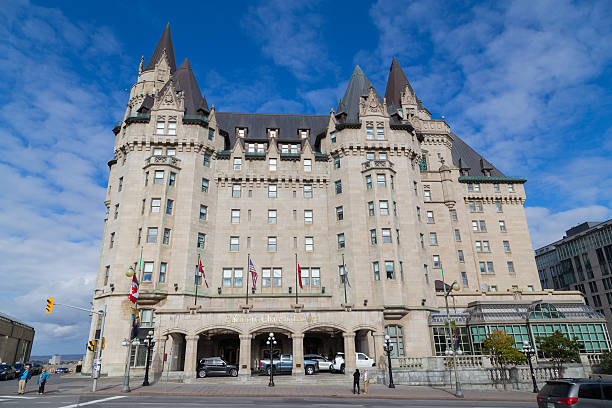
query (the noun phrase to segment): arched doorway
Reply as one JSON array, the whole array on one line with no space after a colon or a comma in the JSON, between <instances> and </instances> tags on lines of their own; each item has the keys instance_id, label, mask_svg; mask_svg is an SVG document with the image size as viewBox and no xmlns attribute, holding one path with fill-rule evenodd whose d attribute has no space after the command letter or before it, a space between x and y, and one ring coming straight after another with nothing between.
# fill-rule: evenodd
<instances>
[{"instance_id":1,"label":"arched doorway","mask_svg":"<svg viewBox=\"0 0 612 408\"><path fill-rule=\"evenodd\" d=\"M216 328L201 332L198 342L197 360L204 358L215 357L219 357L229 364L239 365L240 347L239 333L230 329L220 328Z\"/></svg>"},{"instance_id":2,"label":"arched doorway","mask_svg":"<svg viewBox=\"0 0 612 408\"><path fill-rule=\"evenodd\" d=\"M276 327L268 327L266 328L258 329L252 333L251 350L251 365L253 374L258 374L259 362L261 360L266 360L270 358L270 347L267 343L269 333L274 333L275 338L277 343L275 347L273 358L275 360L279 359L281 354L293 354L293 343L290 330Z\"/></svg>"},{"instance_id":3,"label":"arched doorway","mask_svg":"<svg viewBox=\"0 0 612 408\"><path fill-rule=\"evenodd\" d=\"M166 345L166 356L168 360L164 368L164 372L168 366L170 371L183 371L185 366L185 360L186 344L185 333L169 333L168 338L169 344Z\"/></svg>"},{"instance_id":4,"label":"arched doorway","mask_svg":"<svg viewBox=\"0 0 612 408\"><path fill-rule=\"evenodd\" d=\"M304 332L303 349L304 355L314 354L322 356L332 361L337 352L344 352L344 344L343 331L337 328L324 326L309 329Z\"/></svg>"}]
</instances>

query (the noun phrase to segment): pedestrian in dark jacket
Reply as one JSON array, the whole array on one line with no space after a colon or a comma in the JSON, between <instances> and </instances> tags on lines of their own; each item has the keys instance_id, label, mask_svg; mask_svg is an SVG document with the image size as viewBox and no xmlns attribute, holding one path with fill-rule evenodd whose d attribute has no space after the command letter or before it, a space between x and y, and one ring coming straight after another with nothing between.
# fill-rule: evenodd
<instances>
[{"instance_id":1,"label":"pedestrian in dark jacket","mask_svg":"<svg viewBox=\"0 0 612 408\"><path fill-rule=\"evenodd\" d=\"M44 394L44 391L47 380L50 376L49 372L44 368L43 368L38 380L39 384L39 388L38 393L40 394Z\"/></svg>"},{"instance_id":2,"label":"pedestrian in dark jacket","mask_svg":"<svg viewBox=\"0 0 612 408\"><path fill-rule=\"evenodd\" d=\"M357 394L360 394L360 374L359 369L356 369L353 375L353 380L354 378L353 385L353 394L355 394L355 389L357 389Z\"/></svg>"}]
</instances>

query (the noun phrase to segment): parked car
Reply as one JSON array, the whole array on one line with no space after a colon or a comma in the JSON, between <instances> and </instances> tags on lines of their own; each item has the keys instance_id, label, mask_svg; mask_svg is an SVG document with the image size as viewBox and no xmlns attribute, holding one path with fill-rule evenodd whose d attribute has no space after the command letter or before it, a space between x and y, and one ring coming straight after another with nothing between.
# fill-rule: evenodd
<instances>
[{"instance_id":1,"label":"parked car","mask_svg":"<svg viewBox=\"0 0 612 408\"><path fill-rule=\"evenodd\" d=\"M376 364L374 359L372 359L365 354L360 352L355 353L356 364L356 368L362 369L374 367ZM344 374L345 370L345 354L342 352L338 352L335 357L332 366L332 372L338 372Z\"/></svg>"},{"instance_id":2,"label":"parked car","mask_svg":"<svg viewBox=\"0 0 612 408\"><path fill-rule=\"evenodd\" d=\"M273 360L272 366L275 373L291 373L293 368L293 356L290 354L281 354L279 360ZM319 366L317 362L318 361L305 359L303 365L306 375L312 375L319 371ZM267 375L270 375L271 368L270 363L270 359L266 360L260 360L258 366L258 371Z\"/></svg>"},{"instance_id":3,"label":"parked car","mask_svg":"<svg viewBox=\"0 0 612 408\"><path fill-rule=\"evenodd\" d=\"M237 377L238 373L238 368L236 365L228 364L222 359L219 357L213 357L209 358L204 358L200 360L197 369L197 374L199 378L204 378L210 376L226 376Z\"/></svg>"},{"instance_id":4,"label":"parked car","mask_svg":"<svg viewBox=\"0 0 612 408\"><path fill-rule=\"evenodd\" d=\"M72 371L69 368L65 367L59 367L55 369L55 373L69 373Z\"/></svg>"},{"instance_id":5,"label":"parked car","mask_svg":"<svg viewBox=\"0 0 612 408\"><path fill-rule=\"evenodd\" d=\"M15 369L10 365L5 363L1 363L0 366L0 380L8 380L15 379L17 375Z\"/></svg>"},{"instance_id":6,"label":"parked car","mask_svg":"<svg viewBox=\"0 0 612 408\"><path fill-rule=\"evenodd\" d=\"M35 363L27 363L24 365L29 365L33 376L39 375L42 371L42 367L39 363Z\"/></svg>"},{"instance_id":7,"label":"parked car","mask_svg":"<svg viewBox=\"0 0 612 408\"><path fill-rule=\"evenodd\" d=\"M14 370L15 368L16 375L17 377L21 376L22 373L24 369L24 364L22 363L14 363L13 366Z\"/></svg>"},{"instance_id":8,"label":"parked car","mask_svg":"<svg viewBox=\"0 0 612 408\"><path fill-rule=\"evenodd\" d=\"M574 379L569 378L563 379L549 380L537 395L538 408L557 408L564 407L569 405L582 408L600 408L612 406L612 381L602 381L580 378Z\"/></svg>"},{"instance_id":9,"label":"parked car","mask_svg":"<svg viewBox=\"0 0 612 408\"><path fill-rule=\"evenodd\" d=\"M322 371L332 371L332 368L333 362L320 355L314 354L308 354L303 357L307 360L313 360L317 362L319 366L319 370Z\"/></svg>"}]
</instances>

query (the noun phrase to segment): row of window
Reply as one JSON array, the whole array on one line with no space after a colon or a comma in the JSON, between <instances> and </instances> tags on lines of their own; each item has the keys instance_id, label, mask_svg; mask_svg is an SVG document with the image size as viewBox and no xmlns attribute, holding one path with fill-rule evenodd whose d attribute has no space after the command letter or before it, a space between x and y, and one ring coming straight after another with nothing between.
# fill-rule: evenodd
<instances>
[{"instance_id":1,"label":"row of window","mask_svg":"<svg viewBox=\"0 0 612 408\"><path fill-rule=\"evenodd\" d=\"M242 195L242 188L241 184L235 183L232 185L231 196L234 198L240 198ZM268 184L268 198L278 198L278 184ZM305 184L303 187L303 198L313 198L313 191L312 184ZM207 193L208 189L208 179L202 179L202 191ZM248 197L252 197L252 190L248 190ZM294 189L293 194L293 198L296 198L297 193ZM203 186L206 185L206 187Z\"/></svg>"},{"instance_id":2,"label":"row of window","mask_svg":"<svg viewBox=\"0 0 612 408\"><path fill-rule=\"evenodd\" d=\"M153 184L164 184L165 172L164 170L155 170L153 173ZM173 187L176 183L176 178L177 174L174 172L169 172L168 185ZM149 182L149 176L150 172L148 170L145 174L144 185L147 186Z\"/></svg>"},{"instance_id":3,"label":"row of window","mask_svg":"<svg viewBox=\"0 0 612 408\"><path fill-rule=\"evenodd\" d=\"M495 272L494 263L491 261L479 261L479 269L482 274L494 274ZM441 268L441 259L439 255L433 255L433 268ZM516 274L514 266L513 261L507 261L506 263L508 274ZM460 262L464 262L464 258L463 251L459 249L458 253L458 257Z\"/></svg>"},{"instance_id":4,"label":"row of window","mask_svg":"<svg viewBox=\"0 0 612 408\"><path fill-rule=\"evenodd\" d=\"M235 127L235 135L240 138L246 138L248 135L248 127ZM279 137L280 132L280 128L267 128L266 133L267 137L273 139ZM307 139L310 133L310 129L306 128L297 130L297 136L301 139Z\"/></svg>"},{"instance_id":5,"label":"row of window","mask_svg":"<svg viewBox=\"0 0 612 408\"><path fill-rule=\"evenodd\" d=\"M382 188L386 187L387 183L386 182L386 175L377 173L376 176L376 185L378 188ZM373 187L373 180L372 175L367 175L365 176L366 188L368 189L372 189ZM394 188L394 180L393 176L390 176L390 184L392 191ZM338 181L337 181L336 183L342 183Z\"/></svg>"},{"instance_id":6,"label":"row of window","mask_svg":"<svg viewBox=\"0 0 612 408\"><path fill-rule=\"evenodd\" d=\"M282 287L283 269L280 267L263 267L261 270L261 283L262 287ZM242 287L243 285L244 268L222 268L222 283L223 287ZM320 287L321 283L321 273L319 267L301 267L301 281L303 287Z\"/></svg>"},{"instance_id":7,"label":"row of window","mask_svg":"<svg viewBox=\"0 0 612 408\"><path fill-rule=\"evenodd\" d=\"M472 212L483 212L483 202L481 201L469 201L468 203L469 211ZM495 201L496 211L499 212L503 212L502 208L502 204L501 201Z\"/></svg>"},{"instance_id":8,"label":"row of window","mask_svg":"<svg viewBox=\"0 0 612 408\"><path fill-rule=\"evenodd\" d=\"M479 192L481 191L481 187L479 183L467 183L467 191L472 192ZM500 184L494 182L493 186L494 192L500 192ZM507 184L508 190L508 192L512 193L515 192L514 184Z\"/></svg>"}]
</instances>

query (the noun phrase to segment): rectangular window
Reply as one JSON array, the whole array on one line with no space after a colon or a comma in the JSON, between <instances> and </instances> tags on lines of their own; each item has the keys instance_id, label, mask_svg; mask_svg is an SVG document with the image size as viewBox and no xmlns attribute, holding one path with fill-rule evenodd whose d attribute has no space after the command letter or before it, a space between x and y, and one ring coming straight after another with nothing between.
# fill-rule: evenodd
<instances>
[{"instance_id":1,"label":"rectangular window","mask_svg":"<svg viewBox=\"0 0 612 408\"><path fill-rule=\"evenodd\" d=\"M395 279L394 272L394 262L392 261L385 261L385 267L387 279Z\"/></svg>"},{"instance_id":2,"label":"rectangular window","mask_svg":"<svg viewBox=\"0 0 612 408\"><path fill-rule=\"evenodd\" d=\"M236 252L234 251L239 251L239 237L235 236L231 236L233 237L230 237L230 251Z\"/></svg>"},{"instance_id":3,"label":"rectangular window","mask_svg":"<svg viewBox=\"0 0 612 408\"><path fill-rule=\"evenodd\" d=\"M479 192L480 190L480 184L478 183L476 183L472 186L474 187L474 191Z\"/></svg>"},{"instance_id":4,"label":"rectangular window","mask_svg":"<svg viewBox=\"0 0 612 408\"><path fill-rule=\"evenodd\" d=\"M240 210L238 209L232 209L231 212L231 222L232 224L236 224L240 223Z\"/></svg>"},{"instance_id":5,"label":"rectangular window","mask_svg":"<svg viewBox=\"0 0 612 408\"><path fill-rule=\"evenodd\" d=\"M173 200L169 199L167 200L166 213L166 214L171 215L173 211Z\"/></svg>"},{"instance_id":6,"label":"rectangular window","mask_svg":"<svg viewBox=\"0 0 612 408\"><path fill-rule=\"evenodd\" d=\"M468 203L469 209L470 212L475 212L475 205L473 201L471 201Z\"/></svg>"},{"instance_id":7,"label":"rectangular window","mask_svg":"<svg viewBox=\"0 0 612 408\"><path fill-rule=\"evenodd\" d=\"M281 287L282 285L282 269L280 268L274 268L273 271L273 285L276 287Z\"/></svg>"},{"instance_id":8,"label":"rectangular window","mask_svg":"<svg viewBox=\"0 0 612 408\"><path fill-rule=\"evenodd\" d=\"M110 239L109 248L113 248L114 246L115 237L115 233L114 232L110 234Z\"/></svg>"},{"instance_id":9,"label":"rectangular window","mask_svg":"<svg viewBox=\"0 0 612 408\"><path fill-rule=\"evenodd\" d=\"M165 121L161 120L158 120L156 123L156 134L164 134L165 132Z\"/></svg>"},{"instance_id":10,"label":"rectangular window","mask_svg":"<svg viewBox=\"0 0 612 408\"><path fill-rule=\"evenodd\" d=\"M427 222L430 223L434 223L434 215L433 211L427 211Z\"/></svg>"},{"instance_id":11,"label":"rectangular window","mask_svg":"<svg viewBox=\"0 0 612 408\"><path fill-rule=\"evenodd\" d=\"M510 247L509 241L503 241L504 252L505 251L507 253L511 252Z\"/></svg>"},{"instance_id":12,"label":"rectangular window","mask_svg":"<svg viewBox=\"0 0 612 408\"><path fill-rule=\"evenodd\" d=\"M499 227L501 232L506 232L505 222L501 220L499 222Z\"/></svg>"},{"instance_id":13,"label":"rectangular window","mask_svg":"<svg viewBox=\"0 0 612 408\"><path fill-rule=\"evenodd\" d=\"M384 128L380 127L377 127L376 132L377 130L377 139L380 140L384 140L385 137L384 132Z\"/></svg>"},{"instance_id":14,"label":"rectangular window","mask_svg":"<svg viewBox=\"0 0 612 408\"><path fill-rule=\"evenodd\" d=\"M368 202L368 212L369 216L373 216L375 215L375 211L374 202L370 201L372 202Z\"/></svg>"},{"instance_id":15,"label":"rectangular window","mask_svg":"<svg viewBox=\"0 0 612 408\"><path fill-rule=\"evenodd\" d=\"M436 268L440 268L440 266L441 264L439 255L433 255L433 267Z\"/></svg>"},{"instance_id":16,"label":"rectangular window","mask_svg":"<svg viewBox=\"0 0 612 408\"><path fill-rule=\"evenodd\" d=\"M419 236L421 247L424 248L424 236L421 232L419 235Z\"/></svg>"},{"instance_id":17,"label":"rectangular window","mask_svg":"<svg viewBox=\"0 0 612 408\"><path fill-rule=\"evenodd\" d=\"M334 158L334 168L339 169L341 166L341 162L339 157L335 157L337 158Z\"/></svg>"},{"instance_id":18,"label":"rectangular window","mask_svg":"<svg viewBox=\"0 0 612 408\"><path fill-rule=\"evenodd\" d=\"M210 155L206 153L203 156L203 166L206 167L210 167Z\"/></svg>"},{"instance_id":19,"label":"rectangular window","mask_svg":"<svg viewBox=\"0 0 612 408\"><path fill-rule=\"evenodd\" d=\"M514 266L512 261L508 261L507 263L508 271L510 274L514 274L515 273Z\"/></svg>"},{"instance_id":20,"label":"rectangular window","mask_svg":"<svg viewBox=\"0 0 612 408\"><path fill-rule=\"evenodd\" d=\"M451 220L453 221L457 221L457 211L454 209L453 209L450 211L451 215Z\"/></svg>"},{"instance_id":21,"label":"rectangular window","mask_svg":"<svg viewBox=\"0 0 612 408\"><path fill-rule=\"evenodd\" d=\"M265 287L270 287L271 285L271 269L269 268L262 268L262 286Z\"/></svg>"},{"instance_id":22,"label":"rectangular window","mask_svg":"<svg viewBox=\"0 0 612 408\"><path fill-rule=\"evenodd\" d=\"M174 186L176 181L176 173L172 172L170 172L169 176L168 185L170 186Z\"/></svg>"},{"instance_id":23,"label":"rectangular window","mask_svg":"<svg viewBox=\"0 0 612 408\"><path fill-rule=\"evenodd\" d=\"M461 272L462 284L464 287L468 287L469 286L467 274L466 272Z\"/></svg>"},{"instance_id":24,"label":"rectangular window","mask_svg":"<svg viewBox=\"0 0 612 408\"><path fill-rule=\"evenodd\" d=\"M118 192L121 192L122 191L123 181L123 177L120 177L119 180L118 188Z\"/></svg>"},{"instance_id":25,"label":"rectangular window","mask_svg":"<svg viewBox=\"0 0 612 408\"><path fill-rule=\"evenodd\" d=\"M482 203L481 201L477 201L476 200L475 205L476 212L482 212L483 210Z\"/></svg>"},{"instance_id":26,"label":"rectangular window","mask_svg":"<svg viewBox=\"0 0 612 408\"><path fill-rule=\"evenodd\" d=\"M303 187L303 194L304 198L312 198L313 196L312 185L308 184L305 184Z\"/></svg>"},{"instance_id":27,"label":"rectangular window","mask_svg":"<svg viewBox=\"0 0 612 408\"><path fill-rule=\"evenodd\" d=\"M311 275L311 286L320 286L320 268L312 268L310 269Z\"/></svg>"},{"instance_id":28,"label":"rectangular window","mask_svg":"<svg viewBox=\"0 0 612 408\"><path fill-rule=\"evenodd\" d=\"M197 248L201 248L200 249L204 248L205 244L205 234L203 233L198 233L197 240Z\"/></svg>"},{"instance_id":29,"label":"rectangular window","mask_svg":"<svg viewBox=\"0 0 612 408\"><path fill-rule=\"evenodd\" d=\"M277 222L277 210L273 209L269 209L268 212L268 224L276 224Z\"/></svg>"},{"instance_id":30,"label":"rectangular window","mask_svg":"<svg viewBox=\"0 0 612 408\"><path fill-rule=\"evenodd\" d=\"M304 171L307 172L311 172L312 170L312 160L310 159L304 159L303 165L304 167Z\"/></svg>"},{"instance_id":31,"label":"rectangular window","mask_svg":"<svg viewBox=\"0 0 612 408\"><path fill-rule=\"evenodd\" d=\"M373 185L372 183L372 179L371 175L366 175L365 181L366 179L366 185L367 189L372 189Z\"/></svg>"},{"instance_id":32,"label":"rectangular window","mask_svg":"<svg viewBox=\"0 0 612 408\"><path fill-rule=\"evenodd\" d=\"M366 139L369 140L373 140L374 138L374 128L371 126L367 126L366 129Z\"/></svg>"},{"instance_id":33,"label":"rectangular window","mask_svg":"<svg viewBox=\"0 0 612 408\"><path fill-rule=\"evenodd\" d=\"M477 241L475 242L476 252L482 252L482 243L481 241Z\"/></svg>"},{"instance_id":34,"label":"rectangular window","mask_svg":"<svg viewBox=\"0 0 612 408\"><path fill-rule=\"evenodd\" d=\"M378 281L380 280L380 276L379 263L377 262L373 262L372 264L373 266L374 278L377 282Z\"/></svg>"},{"instance_id":35,"label":"rectangular window","mask_svg":"<svg viewBox=\"0 0 612 408\"><path fill-rule=\"evenodd\" d=\"M483 252L490 252L489 241L483 241Z\"/></svg>"},{"instance_id":36,"label":"rectangular window","mask_svg":"<svg viewBox=\"0 0 612 408\"><path fill-rule=\"evenodd\" d=\"M387 160L387 153L380 152L379 155L379 160Z\"/></svg>"},{"instance_id":37,"label":"rectangular window","mask_svg":"<svg viewBox=\"0 0 612 408\"><path fill-rule=\"evenodd\" d=\"M170 232L171 230L167 228L164 229L163 240L163 244L167 245L169 244L170 236Z\"/></svg>"},{"instance_id":38,"label":"rectangular window","mask_svg":"<svg viewBox=\"0 0 612 408\"><path fill-rule=\"evenodd\" d=\"M438 234L434 232L430 232L429 237L430 235L430 244L433 245L438 245L437 235Z\"/></svg>"},{"instance_id":39,"label":"rectangular window","mask_svg":"<svg viewBox=\"0 0 612 408\"><path fill-rule=\"evenodd\" d=\"M494 182L493 188L494 186L494 192L500 192L500 189L499 184L495 183Z\"/></svg>"},{"instance_id":40,"label":"rectangular window","mask_svg":"<svg viewBox=\"0 0 612 408\"><path fill-rule=\"evenodd\" d=\"M389 214L388 205L388 201L379 201L380 213L382 215L387 215Z\"/></svg>"},{"instance_id":41,"label":"rectangular window","mask_svg":"<svg viewBox=\"0 0 612 408\"><path fill-rule=\"evenodd\" d=\"M463 250L458 250L458 258L459 262L464 262L464 257Z\"/></svg>"},{"instance_id":42,"label":"rectangular window","mask_svg":"<svg viewBox=\"0 0 612 408\"><path fill-rule=\"evenodd\" d=\"M413 187L414 195L418 195L418 188L417 183L415 180L413 183Z\"/></svg>"},{"instance_id":43,"label":"rectangular window","mask_svg":"<svg viewBox=\"0 0 612 408\"><path fill-rule=\"evenodd\" d=\"M160 264L160 268L158 281L163 284L166 280L167 267L167 263L163 262L161 263Z\"/></svg>"},{"instance_id":44,"label":"rectangular window","mask_svg":"<svg viewBox=\"0 0 612 408\"><path fill-rule=\"evenodd\" d=\"M495 203L496 207L496 211L498 212L502 212L502 205L501 201L496 201Z\"/></svg>"},{"instance_id":45,"label":"rectangular window","mask_svg":"<svg viewBox=\"0 0 612 408\"><path fill-rule=\"evenodd\" d=\"M391 237L391 229L385 228L383 228L382 231L382 242L385 243L390 243L392 242Z\"/></svg>"},{"instance_id":46,"label":"rectangular window","mask_svg":"<svg viewBox=\"0 0 612 408\"><path fill-rule=\"evenodd\" d=\"M231 268L223 268L223 286L226 287L231 287L232 285L232 272L233 272Z\"/></svg>"},{"instance_id":47,"label":"rectangular window","mask_svg":"<svg viewBox=\"0 0 612 408\"><path fill-rule=\"evenodd\" d=\"M154 184L163 184L164 172L165 171L155 171L154 176Z\"/></svg>"},{"instance_id":48,"label":"rectangular window","mask_svg":"<svg viewBox=\"0 0 612 408\"><path fill-rule=\"evenodd\" d=\"M421 221L421 211L420 207L417 206L416 209L417 220L420 221Z\"/></svg>"},{"instance_id":49,"label":"rectangular window","mask_svg":"<svg viewBox=\"0 0 612 408\"><path fill-rule=\"evenodd\" d=\"M373 152L366 152L366 160L371 161L375 160L375 153Z\"/></svg>"},{"instance_id":50,"label":"rectangular window","mask_svg":"<svg viewBox=\"0 0 612 408\"><path fill-rule=\"evenodd\" d=\"M176 132L177 122L173 121L169 121L168 124L168 134L171 135L176 135Z\"/></svg>"},{"instance_id":51,"label":"rectangular window","mask_svg":"<svg viewBox=\"0 0 612 408\"><path fill-rule=\"evenodd\" d=\"M203 205L200 205L200 209L199 218L202 220L206 220L207 218L207 206Z\"/></svg>"},{"instance_id":52,"label":"rectangular window","mask_svg":"<svg viewBox=\"0 0 612 408\"><path fill-rule=\"evenodd\" d=\"M153 262L144 262L143 265L143 273L142 280L146 282L148 282L152 281L153 267L154 267Z\"/></svg>"},{"instance_id":53,"label":"rectangular window","mask_svg":"<svg viewBox=\"0 0 612 408\"><path fill-rule=\"evenodd\" d=\"M339 180L335 182L335 190L336 194L341 194L342 192L342 184L341 180Z\"/></svg>"},{"instance_id":54,"label":"rectangular window","mask_svg":"<svg viewBox=\"0 0 612 408\"><path fill-rule=\"evenodd\" d=\"M270 184L268 187L268 197L271 198L276 198L277 196L277 185L275 184Z\"/></svg>"},{"instance_id":55,"label":"rectangular window","mask_svg":"<svg viewBox=\"0 0 612 408\"><path fill-rule=\"evenodd\" d=\"M237 171L241 170L242 160L241 158L234 158L233 163L233 170Z\"/></svg>"},{"instance_id":56,"label":"rectangular window","mask_svg":"<svg viewBox=\"0 0 612 408\"><path fill-rule=\"evenodd\" d=\"M305 251L310 252L312 252L314 249L314 238L312 237L305 237Z\"/></svg>"},{"instance_id":57,"label":"rectangular window","mask_svg":"<svg viewBox=\"0 0 612 408\"><path fill-rule=\"evenodd\" d=\"M455 232L455 239L458 243L459 242L461 241L460 230L456 229L454 230Z\"/></svg>"},{"instance_id":58,"label":"rectangular window","mask_svg":"<svg viewBox=\"0 0 612 408\"><path fill-rule=\"evenodd\" d=\"M208 135L208 139L209 141L213 141L215 130L211 128L209 128Z\"/></svg>"},{"instance_id":59,"label":"rectangular window","mask_svg":"<svg viewBox=\"0 0 612 408\"><path fill-rule=\"evenodd\" d=\"M508 184L508 190L510 193L514 192L514 185L512 184Z\"/></svg>"},{"instance_id":60,"label":"rectangular window","mask_svg":"<svg viewBox=\"0 0 612 408\"><path fill-rule=\"evenodd\" d=\"M493 262L487 262L487 269L488 273L494 273L494 271Z\"/></svg>"},{"instance_id":61,"label":"rectangular window","mask_svg":"<svg viewBox=\"0 0 612 408\"><path fill-rule=\"evenodd\" d=\"M385 174L377 174L377 185L379 188L384 187L386 187L386 178Z\"/></svg>"},{"instance_id":62,"label":"rectangular window","mask_svg":"<svg viewBox=\"0 0 612 408\"><path fill-rule=\"evenodd\" d=\"M370 229L371 243L372 245L376 245L377 243L377 238L376 229L372 229L371 231Z\"/></svg>"},{"instance_id":63,"label":"rectangular window","mask_svg":"<svg viewBox=\"0 0 612 408\"><path fill-rule=\"evenodd\" d=\"M343 220L343 207L341 206L337 207L336 208L336 212L337 220L339 221Z\"/></svg>"},{"instance_id":64,"label":"rectangular window","mask_svg":"<svg viewBox=\"0 0 612 408\"><path fill-rule=\"evenodd\" d=\"M473 192L473 183L468 183L467 186L467 190L471 192L472 190Z\"/></svg>"},{"instance_id":65,"label":"rectangular window","mask_svg":"<svg viewBox=\"0 0 612 408\"><path fill-rule=\"evenodd\" d=\"M330 135L331 143L336 143L336 132L334 131L335 132L331 132Z\"/></svg>"},{"instance_id":66,"label":"rectangular window","mask_svg":"<svg viewBox=\"0 0 612 408\"><path fill-rule=\"evenodd\" d=\"M304 223L307 224L312 224L313 222L313 210L304 210Z\"/></svg>"},{"instance_id":67,"label":"rectangular window","mask_svg":"<svg viewBox=\"0 0 612 408\"><path fill-rule=\"evenodd\" d=\"M157 228L155 227L149 227L147 231L147 243L156 243L157 239Z\"/></svg>"},{"instance_id":68,"label":"rectangular window","mask_svg":"<svg viewBox=\"0 0 612 408\"><path fill-rule=\"evenodd\" d=\"M243 277L243 268L235 268L234 271L234 287L242 287Z\"/></svg>"},{"instance_id":69,"label":"rectangular window","mask_svg":"<svg viewBox=\"0 0 612 408\"><path fill-rule=\"evenodd\" d=\"M166 154L169 156L175 156L176 154L176 149L172 148L168 148Z\"/></svg>"},{"instance_id":70,"label":"rectangular window","mask_svg":"<svg viewBox=\"0 0 612 408\"><path fill-rule=\"evenodd\" d=\"M429 190L424 190L424 201L428 202L431 201L431 191Z\"/></svg>"},{"instance_id":71,"label":"rectangular window","mask_svg":"<svg viewBox=\"0 0 612 408\"><path fill-rule=\"evenodd\" d=\"M301 282L302 286L309 286L310 282L310 272L309 268L301 268Z\"/></svg>"},{"instance_id":72,"label":"rectangular window","mask_svg":"<svg viewBox=\"0 0 612 408\"><path fill-rule=\"evenodd\" d=\"M202 178L202 182L201 191L207 193L209 188L209 180L204 178Z\"/></svg>"},{"instance_id":73,"label":"rectangular window","mask_svg":"<svg viewBox=\"0 0 612 408\"><path fill-rule=\"evenodd\" d=\"M270 158L269 161L269 171L276 171L277 169L277 159L275 158Z\"/></svg>"},{"instance_id":74,"label":"rectangular window","mask_svg":"<svg viewBox=\"0 0 612 408\"><path fill-rule=\"evenodd\" d=\"M277 237L268 237L268 251L272 251L275 252L277 247Z\"/></svg>"},{"instance_id":75,"label":"rectangular window","mask_svg":"<svg viewBox=\"0 0 612 408\"><path fill-rule=\"evenodd\" d=\"M241 185L239 184L233 184L232 187L232 197L237 198L239 198L241 195Z\"/></svg>"},{"instance_id":76,"label":"rectangular window","mask_svg":"<svg viewBox=\"0 0 612 408\"><path fill-rule=\"evenodd\" d=\"M486 274L486 263L484 262L479 262L479 264L480 272L484 274L485 272Z\"/></svg>"},{"instance_id":77,"label":"rectangular window","mask_svg":"<svg viewBox=\"0 0 612 408\"><path fill-rule=\"evenodd\" d=\"M473 231L479 231L479 225L478 221L474 220L472 220L472 227Z\"/></svg>"},{"instance_id":78,"label":"rectangular window","mask_svg":"<svg viewBox=\"0 0 612 408\"><path fill-rule=\"evenodd\" d=\"M339 249L345 248L345 238L343 233L339 234L337 234L337 238L338 246Z\"/></svg>"},{"instance_id":79,"label":"rectangular window","mask_svg":"<svg viewBox=\"0 0 612 408\"><path fill-rule=\"evenodd\" d=\"M485 220L480 220L479 223L480 231L486 231L486 224Z\"/></svg>"},{"instance_id":80,"label":"rectangular window","mask_svg":"<svg viewBox=\"0 0 612 408\"><path fill-rule=\"evenodd\" d=\"M114 219L117 219L118 218L119 210L119 204L116 204L115 207L114 215Z\"/></svg>"}]
</instances>

